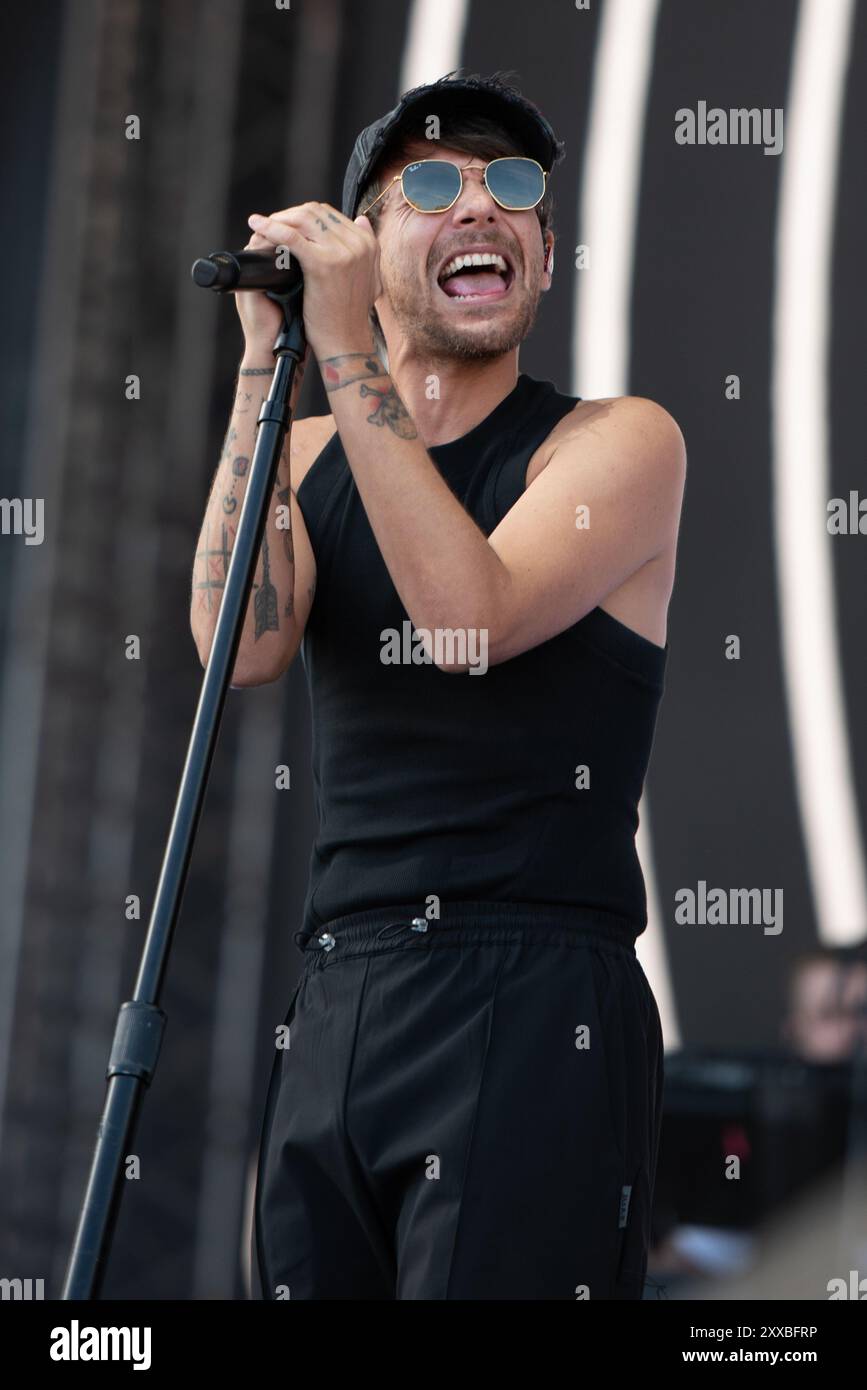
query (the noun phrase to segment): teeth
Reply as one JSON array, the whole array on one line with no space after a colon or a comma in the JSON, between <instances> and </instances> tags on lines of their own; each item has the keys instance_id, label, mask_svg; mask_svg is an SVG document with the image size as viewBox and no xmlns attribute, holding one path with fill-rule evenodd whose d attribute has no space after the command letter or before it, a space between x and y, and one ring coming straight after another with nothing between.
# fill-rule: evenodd
<instances>
[{"instance_id":1,"label":"teeth","mask_svg":"<svg viewBox=\"0 0 867 1390\"><path fill-rule=\"evenodd\" d=\"M507 263L503 257L494 253L473 253L456 256L449 262L441 273L440 278L441 283L459 270L467 266L477 266L490 265L504 274L508 271Z\"/></svg>"}]
</instances>

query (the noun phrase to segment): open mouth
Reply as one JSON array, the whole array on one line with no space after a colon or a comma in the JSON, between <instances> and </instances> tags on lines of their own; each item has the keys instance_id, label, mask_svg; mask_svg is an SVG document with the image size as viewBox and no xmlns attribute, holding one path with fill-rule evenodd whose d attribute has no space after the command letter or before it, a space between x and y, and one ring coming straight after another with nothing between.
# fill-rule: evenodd
<instances>
[{"instance_id":1,"label":"open mouth","mask_svg":"<svg viewBox=\"0 0 867 1390\"><path fill-rule=\"evenodd\" d=\"M479 304L500 300L507 295L515 279L515 273L510 261L500 253L490 252L465 252L449 258L440 271L438 278L438 286L445 296L456 303Z\"/></svg>"}]
</instances>

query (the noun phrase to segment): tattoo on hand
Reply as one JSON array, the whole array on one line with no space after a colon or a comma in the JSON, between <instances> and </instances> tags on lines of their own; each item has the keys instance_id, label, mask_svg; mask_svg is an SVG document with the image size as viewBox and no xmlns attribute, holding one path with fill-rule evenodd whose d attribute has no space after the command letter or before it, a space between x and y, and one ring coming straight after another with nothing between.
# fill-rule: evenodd
<instances>
[{"instance_id":1,"label":"tattoo on hand","mask_svg":"<svg viewBox=\"0 0 867 1390\"><path fill-rule=\"evenodd\" d=\"M258 367L254 368L240 368L239 376L257 376L264 375L273 376L274 372L274 367Z\"/></svg>"}]
</instances>

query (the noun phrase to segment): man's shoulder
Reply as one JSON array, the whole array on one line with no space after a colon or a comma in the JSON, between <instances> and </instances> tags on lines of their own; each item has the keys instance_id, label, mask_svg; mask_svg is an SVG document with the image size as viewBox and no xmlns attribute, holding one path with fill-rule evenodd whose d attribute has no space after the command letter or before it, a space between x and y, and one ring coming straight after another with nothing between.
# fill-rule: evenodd
<instances>
[{"instance_id":1,"label":"man's shoulder","mask_svg":"<svg viewBox=\"0 0 867 1390\"><path fill-rule=\"evenodd\" d=\"M541 445L528 473L528 481L539 474L557 452L558 459L568 454L571 444L580 449L585 431L590 430L596 439L607 435L612 447L617 447L627 441L638 441L652 453L667 459L678 469L685 468L686 452L682 433L674 417L661 405L647 398L635 396L581 399L559 419Z\"/></svg>"},{"instance_id":2,"label":"man's shoulder","mask_svg":"<svg viewBox=\"0 0 867 1390\"><path fill-rule=\"evenodd\" d=\"M291 441L300 448L307 449L318 446L322 447L336 430L336 425L332 414L311 416L292 422Z\"/></svg>"},{"instance_id":3,"label":"man's shoulder","mask_svg":"<svg viewBox=\"0 0 867 1390\"><path fill-rule=\"evenodd\" d=\"M578 401L556 424L545 441L551 452L590 427L594 430L602 425L613 439L637 436L657 450L662 450L673 457L686 457L685 440L677 421L665 407L645 396L599 396L599 398Z\"/></svg>"},{"instance_id":4,"label":"man's shoulder","mask_svg":"<svg viewBox=\"0 0 867 1390\"><path fill-rule=\"evenodd\" d=\"M293 421L290 436L290 467L293 489L297 492L305 476L336 431L336 425L332 414L326 414Z\"/></svg>"}]
</instances>

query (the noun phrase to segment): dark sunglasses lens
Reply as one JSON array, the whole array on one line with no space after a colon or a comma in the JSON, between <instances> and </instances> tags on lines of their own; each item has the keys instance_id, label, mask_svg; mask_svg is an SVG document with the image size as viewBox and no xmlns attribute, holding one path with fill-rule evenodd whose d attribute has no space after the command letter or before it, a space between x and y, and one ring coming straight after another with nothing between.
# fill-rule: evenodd
<instances>
[{"instance_id":1,"label":"dark sunglasses lens","mask_svg":"<svg viewBox=\"0 0 867 1390\"><path fill-rule=\"evenodd\" d=\"M497 200L509 208L517 209L533 207L542 197L544 192L544 179L542 169L532 160L516 157L496 160L488 166L486 178L490 191Z\"/></svg>"},{"instance_id":2,"label":"dark sunglasses lens","mask_svg":"<svg viewBox=\"0 0 867 1390\"><path fill-rule=\"evenodd\" d=\"M413 163L404 171L402 184L404 195L417 209L427 212L444 210L455 201L461 186L461 173L454 164L441 160L430 160Z\"/></svg>"}]
</instances>

